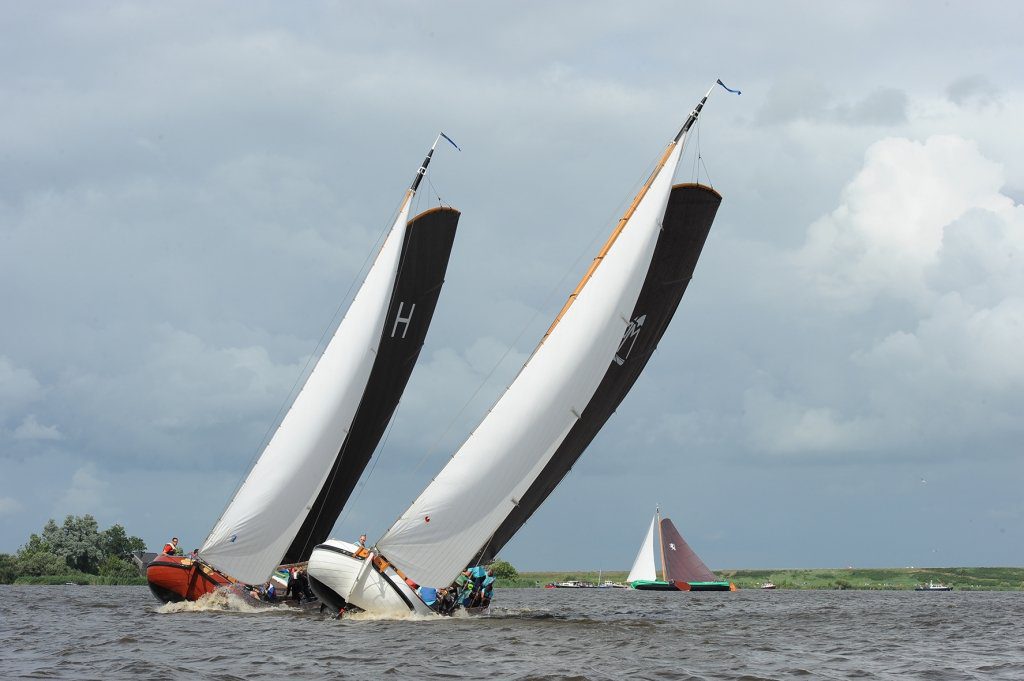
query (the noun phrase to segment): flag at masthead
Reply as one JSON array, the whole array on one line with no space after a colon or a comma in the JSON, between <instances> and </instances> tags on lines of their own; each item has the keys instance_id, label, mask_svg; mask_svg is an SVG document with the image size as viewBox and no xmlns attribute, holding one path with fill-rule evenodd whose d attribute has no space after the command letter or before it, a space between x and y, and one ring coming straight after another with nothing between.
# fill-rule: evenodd
<instances>
[{"instance_id":1,"label":"flag at masthead","mask_svg":"<svg viewBox=\"0 0 1024 681\"><path fill-rule=\"evenodd\" d=\"M438 142L442 137L458 150L461 151L461 148L449 137L445 133L440 132L427 154L416 175L410 187L410 192L415 193L418 189L418 187L426 171Z\"/></svg>"}]
</instances>

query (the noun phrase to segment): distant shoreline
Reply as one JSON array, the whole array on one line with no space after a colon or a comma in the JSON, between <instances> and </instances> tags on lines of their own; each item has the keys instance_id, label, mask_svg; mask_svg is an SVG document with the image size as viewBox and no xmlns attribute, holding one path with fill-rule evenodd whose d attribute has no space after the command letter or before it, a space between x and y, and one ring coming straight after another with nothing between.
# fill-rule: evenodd
<instances>
[{"instance_id":1,"label":"distant shoreline","mask_svg":"<svg viewBox=\"0 0 1024 681\"><path fill-rule=\"evenodd\" d=\"M954 590L999 591L1024 591L1024 567L956 567L932 568L850 568L717 570L720 579L735 583L741 589L759 589L765 582L771 582L778 589L805 590L912 590L917 586L933 582L951 586ZM497 579L497 588L527 588L542 587L550 583L568 581L582 581L596 584L601 581L624 583L628 573L623 571L540 571L536 572L520 572L516 579ZM145 577L115 578L76 574L70 575L19 578L14 585L62 585L68 583L100 585L146 585Z\"/></svg>"},{"instance_id":2,"label":"distant shoreline","mask_svg":"<svg viewBox=\"0 0 1024 681\"><path fill-rule=\"evenodd\" d=\"M915 568L830 568L802 569L798 568L725 570L715 571L720 579L734 582L740 589L757 589L767 582L771 582L779 589L820 590L852 589L859 590L912 590L916 586L933 582L950 586L957 590L995 590L1024 591L1024 567L939 567ZM594 583L599 581L624 582L628 574L624 571L547 571L543 572L520 572L517 580L498 580L498 586L508 588L543 586L549 583L575 580Z\"/></svg>"}]
</instances>

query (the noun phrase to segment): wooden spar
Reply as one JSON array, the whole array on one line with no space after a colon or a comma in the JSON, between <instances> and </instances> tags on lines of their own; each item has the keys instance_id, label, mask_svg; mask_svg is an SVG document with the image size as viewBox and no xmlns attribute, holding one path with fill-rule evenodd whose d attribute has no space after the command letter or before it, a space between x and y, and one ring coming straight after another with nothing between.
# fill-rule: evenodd
<instances>
[{"instance_id":1,"label":"wooden spar","mask_svg":"<svg viewBox=\"0 0 1024 681\"><path fill-rule=\"evenodd\" d=\"M406 192L400 205L398 211L398 215L402 212L409 203L415 194L415 190L410 188Z\"/></svg>"},{"instance_id":2,"label":"wooden spar","mask_svg":"<svg viewBox=\"0 0 1024 681\"><path fill-rule=\"evenodd\" d=\"M591 264L589 268L552 323L539 344L541 346L563 317L590 279L605 256L615 242L625 226L646 194L654 180L666 163L672 151L678 142L674 140L668 146L648 179L635 197L630 207L619 221L617 225Z\"/></svg>"},{"instance_id":3,"label":"wooden spar","mask_svg":"<svg viewBox=\"0 0 1024 681\"><path fill-rule=\"evenodd\" d=\"M660 551L662 570L662 576L664 581L668 581L668 577L663 543L660 513L660 506L656 511L658 531L658 544Z\"/></svg>"}]
</instances>

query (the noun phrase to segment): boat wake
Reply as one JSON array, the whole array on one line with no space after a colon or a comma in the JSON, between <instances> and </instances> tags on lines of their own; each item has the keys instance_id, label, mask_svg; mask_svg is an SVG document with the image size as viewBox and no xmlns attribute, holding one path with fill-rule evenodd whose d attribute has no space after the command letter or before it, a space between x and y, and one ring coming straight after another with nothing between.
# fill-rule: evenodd
<instances>
[{"instance_id":1,"label":"boat wake","mask_svg":"<svg viewBox=\"0 0 1024 681\"><path fill-rule=\"evenodd\" d=\"M213 592L204 595L195 601L168 602L158 607L156 611L163 614L189 612L219 612L260 613L274 611L287 606L279 606L258 602L227 589L218 589Z\"/></svg>"},{"instance_id":2,"label":"boat wake","mask_svg":"<svg viewBox=\"0 0 1024 681\"><path fill-rule=\"evenodd\" d=\"M438 615L428 614L421 614L410 612L407 614L393 614L375 613L364 611L359 612L344 613L343 620L366 622L385 621L416 622L438 622L443 621L447 619Z\"/></svg>"}]
</instances>

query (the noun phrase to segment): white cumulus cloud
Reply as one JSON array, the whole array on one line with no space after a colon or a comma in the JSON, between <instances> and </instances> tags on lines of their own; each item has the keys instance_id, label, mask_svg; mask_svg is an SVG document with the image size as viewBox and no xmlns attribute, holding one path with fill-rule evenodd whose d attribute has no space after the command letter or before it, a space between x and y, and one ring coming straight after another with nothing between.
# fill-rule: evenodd
<instances>
[{"instance_id":1,"label":"white cumulus cloud","mask_svg":"<svg viewBox=\"0 0 1024 681\"><path fill-rule=\"evenodd\" d=\"M1017 416L1024 408L1024 240L1024 208L1003 193L1002 167L984 156L971 141L948 135L931 137L923 142L895 138L878 141L868 149L863 166L843 191L841 204L809 227L805 242L791 254L798 274L792 285L799 287L811 314L832 316L846 332L792 340L801 350L798 373L773 373L768 385L745 391L743 421L749 446L757 452L816 455L844 452L898 452L915 457L942 450L953 456L959 447L973 451L979 442L1004 443L1023 430Z\"/></svg>"},{"instance_id":2,"label":"white cumulus cloud","mask_svg":"<svg viewBox=\"0 0 1024 681\"><path fill-rule=\"evenodd\" d=\"M880 294L922 303L930 301L928 277L955 243L946 241L946 232L971 211L987 212L1003 218L1005 231L1011 229L1010 214L1014 212L1013 200L999 192L1004 179L1000 165L982 156L972 142L950 135L930 137L924 143L905 139L884 139L872 145L866 152L864 167L843 191L841 205L811 226L806 243L797 256L797 262L822 295L853 308L869 307Z\"/></svg>"}]
</instances>

